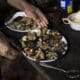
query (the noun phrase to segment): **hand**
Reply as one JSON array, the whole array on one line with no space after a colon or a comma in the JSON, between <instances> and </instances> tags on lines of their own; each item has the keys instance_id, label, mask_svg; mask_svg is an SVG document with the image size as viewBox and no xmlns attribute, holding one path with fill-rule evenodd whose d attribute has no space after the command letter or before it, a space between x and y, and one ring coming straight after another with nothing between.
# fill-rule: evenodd
<instances>
[{"instance_id":1,"label":"hand","mask_svg":"<svg viewBox=\"0 0 80 80\"><path fill-rule=\"evenodd\" d=\"M25 7L25 11L26 15L34 20L40 28L43 27L47 27L48 23L48 21L44 14L40 11L41 10L37 8L29 4L28 4L26 8Z\"/></svg>"},{"instance_id":2,"label":"hand","mask_svg":"<svg viewBox=\"0 0 80 80\"><path fill-rule=\"evenodd\" d=\"M0 55L9 59L15 59L18 54L18 51L17 51L11 46L10 45L8 42L7 38L0 32Z\"/></svg>"},{"instance_id":3,"label":"hand","mask_svg":"<svg viewBox=\"0 0 80 80\"><path fill-rule=\"evenodd\" d=\"M48 23L48 21L44 14L37 8L30 4L25 0L7 0L8 4L9 4L14 7L20 10L25 11L26 15L31 18L36 22L39 27L47 27Z\"/></svg>"}]
</instances>

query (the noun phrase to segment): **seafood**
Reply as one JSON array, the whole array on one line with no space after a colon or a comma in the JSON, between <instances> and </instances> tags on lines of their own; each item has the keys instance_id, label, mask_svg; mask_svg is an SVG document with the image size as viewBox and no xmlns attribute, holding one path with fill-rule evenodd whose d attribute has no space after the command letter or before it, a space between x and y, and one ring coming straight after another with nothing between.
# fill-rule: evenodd
<instances>
[{"instance_id":1,"label":"seafood","mask_svg":"<svg viewBox=\"0 0 80 80\"><path fill-rule=\"evenodd\" d=\"M53 59L58 58L58 53L60 55L61 52L62 54L65 50L66 52L65 47L68 45L62 40L62 36L59 32L55 31L53 31L46 29L41 30L43 29L41 29L38 35L38 32L29 32L24 36L23 36L21 40L21 44L24 50L24 51L26 54L27 55L35 59L40 60L49 60Z\"/></svg>"},{"instance_id":2,"label":"seafood","mask_svg":"<svg viewBox=\"0 0 80 80\"><path fill-rule=\"evenodd\" d=\"M28 17L18 17L16 18L15 18L12 22L8 24L11 28L18 30L24 30L33 29L37 28L37 26L33 19L32 19Z\"/></svg>"}]
</instances>

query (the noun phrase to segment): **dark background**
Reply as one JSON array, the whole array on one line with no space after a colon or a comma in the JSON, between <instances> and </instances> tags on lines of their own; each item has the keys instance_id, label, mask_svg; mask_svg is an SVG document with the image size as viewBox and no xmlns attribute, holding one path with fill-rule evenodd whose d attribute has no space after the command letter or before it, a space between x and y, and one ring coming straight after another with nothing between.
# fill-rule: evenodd
<instances>
[{"instance_id":1,"label":"dark background","mask_svg":"<svg viewBox=\"0 0 80 80\"><path fill-rule=\"evenodd\" d=\"M80 70L80 32L73 31L69 26L69 25L63 25L62 23L61 25L55 26L55 29L59 30L63 35L66 36L67 39L69 40L70 43L70 48L68 54L66 56L60 60L56 62L50 63L50 65L53 65L58 67L61 67L67 70L70 70L70 69L77 69ZM26 80L26 78L29 78L29 79L27 79L27 80L30 80L30 78L33 78L33 77L35 74L37 75L37 73L34 71L34 68L32 68L32 66L26 61L26 59L24 58L24 56L20 56L16 60L13 61L6 73L4 76L5 78L4 80L7 80L8 79L8 80L12 80L12 78L14 79L13 77L15 76L15 80L17 79L17 80L23 80L23 79L21 79L21 75L24 75L23 77L24 77L24 80ZM8 14L12 14L14 11L13 10L16 10L15 9L11 7L8 4L4 6L8 6L6 8L0 5L0 26L3 26L4 25L4 19L5 19L5 17L7 17L7 14L5 14L7 12ZM45 70L46 74L48 74L48 75L52 80L55 79L55 80L70 80L65 78L65 76L63 75L63 73L57 72L56 71L53 71L49 69L44 69L43 67L42 70ZM75 0L73 1L73 9L75 13L75 11L79 10L80 9L80 0ZM58 0L53 0L52 6L54 4L54 6L59 6L58 2L59 3L59 1ZM28 75L27 74L31 74L31 75L29 75L29 77L27 77ZM79 79L75 79L75 80L80 80L80 78ZM6 78L6 75L8 76L8 78ZM0 2L0 4L3 4ZM12 77L9 77L11 75ZM26 71L28 71L27 73ZM56 77L56 75L58 76ZM31 80L33 80L33 79L31 79ZM15 66L15 65L17 65ZM26 67L26 66L28 66ZM9 72L7 73L7 72ZM28 73L28 72L30 72ZM13 76L13 75L15 75ZM5 2L4 2L5 3ZM28 64L28 65L27 64ZM34 74L34 75L33 75ZM33 75L33 76L32 76ZM32 76L32 77L31 77Z\"/></svg>"}]
</instances>

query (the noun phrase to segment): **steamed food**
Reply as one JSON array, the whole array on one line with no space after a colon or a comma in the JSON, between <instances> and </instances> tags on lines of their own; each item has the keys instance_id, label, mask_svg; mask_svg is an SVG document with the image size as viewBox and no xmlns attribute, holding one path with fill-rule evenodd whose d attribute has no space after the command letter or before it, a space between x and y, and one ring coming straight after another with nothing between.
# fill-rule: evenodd
<instances>
[{"instance_id":1,"label":"steamed food","mask_svg":"<svg viewBox=\"0 0 80 80\"><path fill-rule=\"evenodd\" d=\"M28 17L18 17L12 21L9 25L11 28L18 30L22 30L33 29L37 27L37 26L33 19Z\"/></svg>"},{"instance_id":2,"label":"steamed food","mask_svg":"<svg viewBox=\"0 0 80 80\"><path fill-rule=\"evenodd\" d=\"M21 40L21 44L23 48L25 53L26 53L27 56L29 56L34 59L39 60L46 60L57 59L59 55L63 53L64 51L65 53L65 47L67 46L63 40L62 41L62 36L59 32L55 31L52 31L47 29L43 29L37 32L29 32L24 36L23 36Z\"/></svg>"}]
</instances>

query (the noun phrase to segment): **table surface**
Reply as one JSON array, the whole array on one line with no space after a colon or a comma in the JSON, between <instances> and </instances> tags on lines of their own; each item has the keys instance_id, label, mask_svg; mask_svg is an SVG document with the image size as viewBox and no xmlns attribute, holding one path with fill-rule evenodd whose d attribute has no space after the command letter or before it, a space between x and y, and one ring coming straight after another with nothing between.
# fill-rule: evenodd
<instances>
[{"instance_id":1,"label":"table surface","mask_svg":"<svg viewBox=\"0 0 80 80\"><path fill-rule=\"evenodd\" d=\"M53 62L48 63L49 65L58 67L68 70L75 69L80 70L80 31L75 31L71 29L69 25L65 25L62 23L56 26L51 26L53 27L49 26L52 28L57 30L61 32L67 39L69 43L69 49L66 55L62 58ZM43 74L47 75L50 80L70 80L68 79L67 79L63 72L58 71L43 67L42 67L37 63L30 61L31 62L32 62L33 67L34 67L38 70ZM76 79L72 79L75 80L80 80L80 78Z\"/></svg>"},{"instance_id":2,"label":"table surface","mask_svg":"<svg viewBox=\"0 0 80 80\"><path fill-rule=\"evenodd\" d=\"M55 29L59 30L67 39L69 43L69 49L66 55L61 59L54 62L48 63L49 65L59 67L64 69L67 70L75 69L80 70L80 32L78 31L76 31L72 30L70 26L68 25L61 24L61 25L56 26ZM41 68L46 71L45 72L50 78L50 80L54 80L52 79L57 80L70 80L68 79L67 79L63 72L61 72L47 68ZM75 80L78 80L80 80L80 78L79 78ZM74 80L76 79L73 79Z\"/></svg>"},{"instance_id":3,"label":"table surface","mask_svg":"<svg viewBox=\"0 0 80 80\"><path fill-rule=\"evenodd\" d=\"M59 25L58 25L52 28L55 29L62 33L66 38L69 43L69 47L68 51L64 57L56 61L48 63L46 64L50 64L49 65L57 67L62 68L66 70L72 70L72 69L76 70L80 70L80 32L78 31L76 31L72 30L70 26L68 25L64 25L63 23ZM53 69L42 67L41 66L41 70L49 77L49 80L80 80L80 77L75 79L70 79L65 76L64 73ZM40 66L38 64L35 65Z\"/></svg>"}]
</instances>

